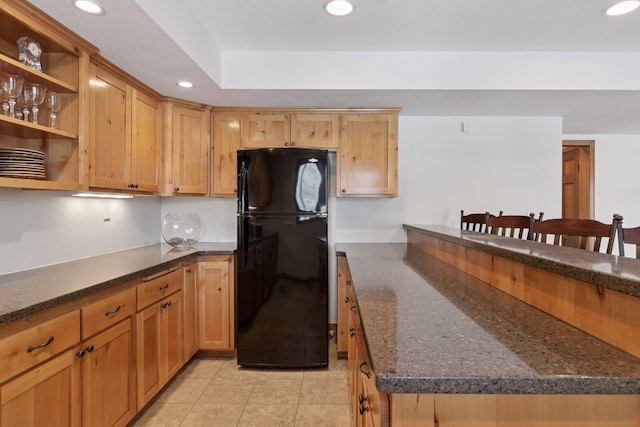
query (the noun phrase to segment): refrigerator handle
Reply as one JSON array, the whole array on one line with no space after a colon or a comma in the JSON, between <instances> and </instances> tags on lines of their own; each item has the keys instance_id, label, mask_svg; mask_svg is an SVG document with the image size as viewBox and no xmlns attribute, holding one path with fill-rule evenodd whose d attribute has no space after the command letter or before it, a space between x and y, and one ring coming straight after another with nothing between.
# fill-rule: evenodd
<instances>
[{"instance_id":1,"label":"refrigerator handle","mask_svg":"<svg viewBox=\"0 0 640 427\"><path fill-rule=\"evenodd\" d=\"M246 162L243 160L240 165L238 177L239 181L238 185L239 189L238 200L239 206L238 206L240 214L247 214L248 196L247 179L248 171L246 166Z\"/></svg>"},{"instance_id":2,"label":"refrigerator handle","mask_svg":"<svg viewBox=\"0 0 640 427\"><path fill-rule=\"evenodd\" d=\"M240 216L240 221L241 223L239 228L239 232L240 236L239 236L242 247L242 265L243 267L247 265L247 261L249 256L249 234L248 230L249 222L249 218L245 216Z\"/></svg>"}]
</instances>

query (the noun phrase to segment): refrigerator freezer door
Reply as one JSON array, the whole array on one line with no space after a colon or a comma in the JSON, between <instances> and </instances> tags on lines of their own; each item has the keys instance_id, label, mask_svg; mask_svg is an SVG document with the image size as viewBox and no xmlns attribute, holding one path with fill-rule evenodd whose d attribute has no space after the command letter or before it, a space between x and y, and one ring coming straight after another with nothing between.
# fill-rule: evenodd
<instances>
[{"instance_id":1,"label":"refrigerator freezer door","mask_svg":"<svg viewBox=\"0 0 640 427\"><path fill-rule=\"evenodd\" d=\"M320 150L292 149L266 149L264 150L238 150L238 188L240 189L238 201L238 213L243 214L327 214L327 152Z\"/></svg>"}]
</instances>

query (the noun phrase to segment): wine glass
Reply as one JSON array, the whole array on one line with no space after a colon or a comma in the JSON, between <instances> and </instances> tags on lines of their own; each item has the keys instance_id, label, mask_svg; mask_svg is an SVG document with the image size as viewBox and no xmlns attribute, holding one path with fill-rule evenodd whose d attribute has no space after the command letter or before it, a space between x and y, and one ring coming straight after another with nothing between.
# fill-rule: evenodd
<instances>
[{"instance_id":1,"label":"wine glass","mask_svg":"<svg viewBox=\"0 0 640 427\"><path fill-rule=\"evenodd\" d=\"M62 102L61 101L61 94L54 92L48 92L46 95L46 104L49 110L50 116L50 128L56 128L56 123L57 113L60 111Z\"/></svg>"},{"instance_id":2,"label":"wine glass","mask_svg":"<svg viewBox=\"0 0 640 427\"><path fill-rule=\"evenodd\" d=\"M2 108L4 116L8 116L9 114L9 109L8 96L1 87L0 90L0 100L2 103Z\"/></svg>"},{"instance_id":3,"label":"wine glass","mask_svg":"<svg viewBox=\"0 0 640 427\"><path fill-rule=\"evenodd\" d=\"M42 85L35 84L31 84L27 87L27 91L29 92L28 96L25 96L25 101L29 100L32 107L32 111L33 115L32 119L32 123L38 124L38 115L39 107L43 102L45 97L46 91L46 87Z\"/></svg>"},{"instance_id":4,"label":"wine glass","mask_svg":"<svg viewBox=\"0 0 640 427\"><path fill-rule=\"evenodd\" d=\"M27 86L25 86L21 97L22 101L23 115L23 120L29 122L30 107L32 104L32 94L30 90L29 90Z\"/></svg>"},{"instance_id":5,"label":"wine glass","mask_svg":"<svg viewBox=\"0 0 640 427\"><path fill-rule=\"evenodd\" d=\"M24 79L16 75L8 74L0 76L0 80L2 85L2 91L8 96L9 112L9 117L15 118L15 113L14 109L16 102L16 98L20 95L24 81Z\"/></svg>"}]
</instances>

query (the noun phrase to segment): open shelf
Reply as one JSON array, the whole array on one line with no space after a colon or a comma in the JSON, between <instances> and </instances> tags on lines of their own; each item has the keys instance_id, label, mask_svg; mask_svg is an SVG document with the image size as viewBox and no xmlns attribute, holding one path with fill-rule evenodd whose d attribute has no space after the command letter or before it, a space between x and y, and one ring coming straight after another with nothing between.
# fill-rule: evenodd
<instances>
[{"instance_id":1,"label":"open shelf","mask_svg":"<svg viewBox=\"0 0 640 427\"><path fill-rule=\"evenodd\" d=\"M0 134L5 135L10 135L18 138L29 139L57 139L61 138L74 140L78 139L78 135L63 130L51 128L40 124L36 124L15 118L13 118L0 114ZM41 120L46 121L50 119L43 113Z\"/></svg>"}]
</instances>

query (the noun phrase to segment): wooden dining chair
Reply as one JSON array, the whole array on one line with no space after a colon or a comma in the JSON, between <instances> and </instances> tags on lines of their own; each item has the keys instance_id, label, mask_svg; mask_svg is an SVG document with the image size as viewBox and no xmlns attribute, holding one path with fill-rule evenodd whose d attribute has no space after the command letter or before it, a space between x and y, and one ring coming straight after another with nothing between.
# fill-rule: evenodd
<instances>
[{"instance_id":1,"label":"wooden dining chair","mask_svg":"<svg viewBox=\"0 0 640 427\"><path fill-rule=\"evenodd\" d=\"M534 212L527 215L502 215L495 217L486 219L487 233L508 237L529 240L534 240L534 234L530 228L532 221L541 221L545 213L541 212L536 220Z\"/></svg>"},{"instance_id":2,"label":"wooden dining chair","mask_svg":"<svg viewBox=\"0 0 640 427\"><path fill-rule=\"evenodd\" d=\"M482 232L486 232L487 228L486 226L486 222L488 218L495 218L496 216L487 212L484 213L464 214L464 210L461 210L461 218L460 227L462 230ZM502 215L502 211L500 211L499 215Z\"/></svg>"},{"instance_id":3,"label":"wooden dining chair","mask_svg":"<svg viewBox=\"0 0 640 427\"><path fill-rule=\"evenodd\" d=\"M618 214L618 219L617 226L618 232L617 232L619 247L619 256L625 256L624 244L632 244L636 246L635 257L640 259L640 226L631 228L624 228L622 223L623 217Z\"/></svg>"},{"instance_id":4,"label":"wooden dining chair","mask_svg":"<svg viewBox=\"0 0 640 427\"><path fill-rule=\"evenodd\" d=\"M532 221L531 228L534 233L535 240L544 243L548 243L548 239L553 238L552 243L555 245L571 247L598 252L600 252L601 245L603 237L607 239L606 253L611 255L613 247L616 230L616 217L614 216L611 224L606 224L596 220L590 219L572 219L566 218L545 220L537 222Z\"/></svg>"}]
</instances>

